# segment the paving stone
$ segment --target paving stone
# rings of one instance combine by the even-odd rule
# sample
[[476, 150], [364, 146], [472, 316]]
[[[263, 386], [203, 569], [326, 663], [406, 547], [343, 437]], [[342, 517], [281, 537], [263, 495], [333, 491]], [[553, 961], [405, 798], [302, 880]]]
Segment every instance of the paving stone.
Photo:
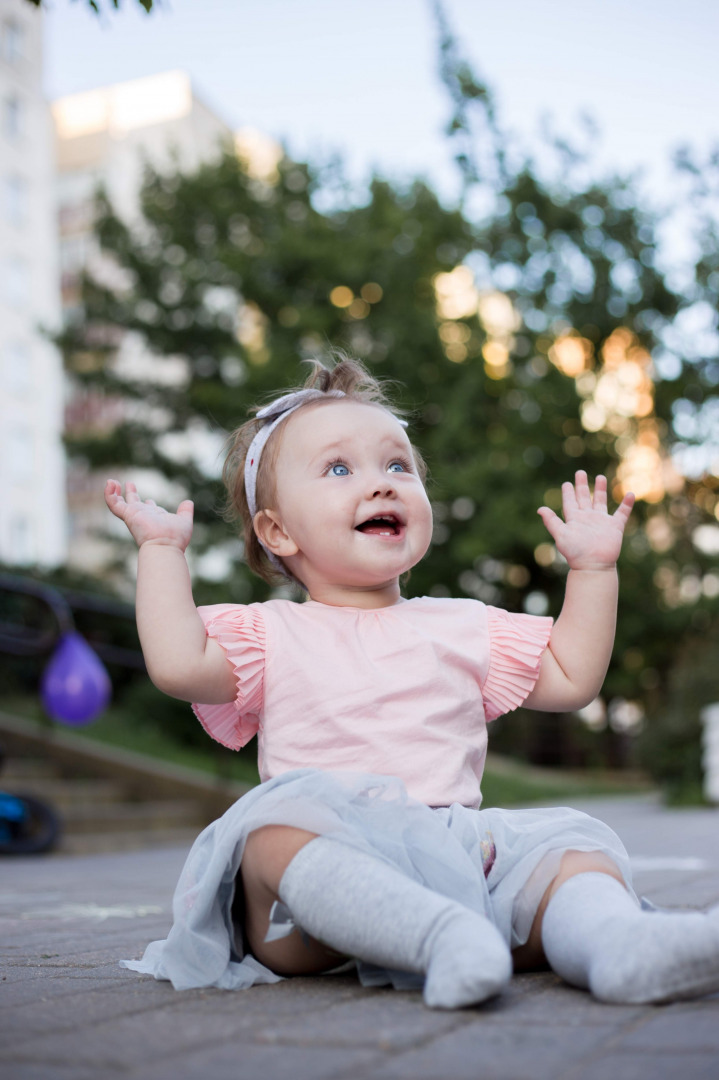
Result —
[[[214, 1048], [229, 1040], [242, 1039], [243, 1046], [256, 1042], [277, 1042], [269, 1029], [284, 1017], [294, 1025], [298, 1043], [305, 1042], [297, 1016], [307, 1015], [309, 1023], [330, 1004], [337, 1005], [337, 996], [343, 989], [331, 986], [332, 979], [319, 980], [298, 993], [271, 996], [250, 991], [230, 992], [208, 989], [177, 993], [166, 983], [139, 979], [132, 982], [134, 990], [129, 996], [126, 988], [106, 988], [103, 993], [88, 992], [38, 1004], [37, 1014], [15, 1027], [9, 1014], [4, 1017], [5, 1031], [0, 1061], [6, 1056], [51, 1062], [55, 1057], [62, 1061], [70, 1054], [80, 1064], [98, 1064], [112, 1068], [121, 1062], [126, 1068], [138, 1066], [144, 1060], [154, 1061], [176, 1052], [178, 1048], [209, 1045]], [[362, 990], [356, 986], [344, 986], [344, 993], [349, 999]], [[322, 1043], [316, 1035], [312, 1042]]]
[[570, 1065], [577, 1065], [588, 1058], [608, 1038], [608, 1033], [597, 1027], [576, 1029], [565, 1027], [555, 1028], [549, 1025], [492, 1025], [489, 1016], [484, 1022], [477, 1020], [423, 1046], [398, 1055], [364, 1074], [359, 1074], [355, 1080], [414, 1080], [440, 1080], [450, 1077], [454, 1080], [475, 1080], [483, 1075], [498, 1080], [557, 1080]]
[[294, 1021], [284, 1017], [277, 1020], [272, 1016], [271, 1022], [253, 1031], [252, 1040], [276, 1044], [374, 1047], [381, 1050], [398, 1050], [422, 1043], [461, 1026], [465, 1021], [462, 1013], [431, 1010], [425, 1008], [420, 993], [399, 993], [389, 989], [365, 994], [363, 998], [299, 1017]]
[[642, 1049], [658, 1052], [666, 1050], [670, 1052], [714, 1052], [717, 1065], [716, 1077], [719, 1077], [719, 999], [692, 1003], [689, 1007], [683, 1004], [660, 1008], [646, 1018], [624, 1037], [617, 1047], [631, 1051]]
[[618, 1027], [624, 1026], [647, 1014], [646, 1006], [624, 1005], [613, 1005], [599, 1002], [586, 992], [568, 985], [552, 972], [515, 977], [499, 999], [484, 1008], [491, 1010], [492, 1022], [513, 1024], [545, 1022], [554, 1026], [614, 1025]]
[[[0, 986], [0, 993], [2, 997], [2, 1009], [0, 1009], [0, 1032], [12, 1008], [25, 1009], [27, 1005], [37, 1002], [47, 1002], [76, 993], [107, 988], [117, 991], [117, 979], [113, 977], [102, 980], [81, 976], [72, 979], [62, 978], [43, 978], [41, 986], [35, 981], [23, 979], [12, 981], [4, 977]], [[24, 1016], [19, 1025], [24, 1026], [26, 1021]]]
[[12, 1005], [3, 997], [2, 1019], [0, 1023], [0, 1029], [3, 1033], [3, 1046], [5, 1051], [53, 1032], [70, 1031], [76, 1032], [79, 1025], [95, 1025], [104, 1020], [116, 1021], [119, 1017], [130, 1015], [164, 1005], [164, 999], [153, 993], [142, 981], [138, 981], [130, 993], [120, 992], [117, 984], [111, 985], [107, 984], [99, 990], [96, 985], [90, 984], [79, 992], [68, 992], [36, 998], [32, 1001], [32, 1008], [28, 1010], [25, 1004], [16, 1002]]
[[614, 1052], [609, 1053], [578, 1071], [559, 1076], [557, 1080], [627, 1080], [716, 1080], [719, 1073], [719, 1061], [714, 1054], [689, 1053], [631, 1054]]
[[356, 975], [339, 975], [308, 977], [288, 979], [276, 984], [255, 986], [245, 991], [222, 991], [216, 990], [188, 991], [178, 995], [167, 982], [155, 985], [161, 985], [169, 996], [182, 997], [186, 994], [195, 993], [213, 995], [215, 1009], [222, 1011], [255, 1015], [291, 1015], [298, 1013], [323, 1010], [340, 1004], [345, 1001], [363, 1001], [369, 992], [362, 988]]
[[[218, 1015], [213, 1002], [196, 1000], [186, 1009], [144, 1009], [132, 1016], [118, 1016], [107, 1022], [50, 1034], [19, 1045], [9, 1044], [0, 1057], [0, 1071], [13, 1076], [16, 1062], [44, 1064], [49, 1071], [57, 1064], [73, 1063], [83, 1069], [95, 1068], [99, 1077], [118, 1069], [136, 1071], [157, 1078], [163, 1075], [197, 1077], [203, 1075], [241, 1075], [243, 1080], [253, 1076], [267, 1080], [267, 1076], [294, 1078], [332, 1075], [348, 1061], [363, 1065], [375, 1059], [368, 1051], [349, 1048], [337, 1050], [318, 1044], [307, 1046], [268, 1045], [258, 1046], [253, 1037], [258, 1018], [227, 1013]], [[303, 1061], [307, 1062], [306, 1070], [300, 1066]], [[274, 1070], [267, 1074], [268, 1064]]]
[[[304, 1047], [279, 1047], [238, 1044], [223, 1046], [213, 1050], [210, 1058], [207, 1052], [200, 1051], [183, 1055], [181, 1059], [166, 1061], [158, 1065], [138, 1067], [127, 1075], [128, 1080], [196, 1080], [200, 1077], [209, 1077], [213, 1080], [355, 1080], [362, 1075], [373, 1076], [378, 1060], [376, 1053], [348, 1048]], [[56, 1080], [51, 1075], [42, 1080]]]
[[212, 1002], [195, 1000], [190, 1007], [160, 1005], [151, 1009], [144, 1009], [133, 1015], [121, 1015], [88, 1027], [78, 1017], [78, 1024], [73, 1028], [49, 1033], [20, 1044], [11, 1044], [0, 1053], [0, 1060], [24, 1060], [38, 1063], [75, 1062], [83, 1066], [112, 1069], [121, 1065], [127, 1069], [138, 1068], [144, 1064], [153, 1065], [168, 1057], [196, 1050], [213, 1053], [224, 1043], [238, 1038], [241, 1016], [221, 1015], [213, 1009]]
[[[128, 949], [142, 952], [150, 936], [126, 930], [114, 934], [111, 928], [105, 928], [96, 933], [94, 928], [85, 925], [71, 933], [57, 933], [57, 927], [50, 927], [47, 933], [37, 937], [23, 938], [25, 954], [18, 950], [8, 951], [2, 959], [9, 967], [23, 963], [27, 966], [40, 967], [73, 968], [81, 964], [106, 963], [118, 960]], [[162, 928], [161, 934], [166, 937], [166, 928]], [[14, 933], [23, 932], [17, 926]], [[137, 941], [143, 942], [138, 951]]]
[[[681, 908], [686, 906], [703, 910], [717, 904], [719, 896], [719, 871], [714, 869], [697, 876], [691, 882], [687, 882], [681, 875], [674, 875], [672, 880], [652, 889], [651, 894], [653, 901], [661, 906]], [[691, 903], [687, 903], [687, 892], [691, 898]]]
[[[170, 924], [171, 898], [185, 852], [175, 850], [6, 861], [0, 888], [0, 1075], [4, 1080], [190, 1080], [206, 1075], [216, 1080], [432, 1080], [609, 1080], [719, 1079], [719, 997], [665, 1007], [607, 1006], [566, 985], [550, 971], [516, 976], [502, 997], [476, 1008], [447, 1013], [425, 1009], [419, 994], [363, 989], [354, 974], [293, 979], [234, 993], [209, 989], [175, 992], [169, 984], [119, 968], [119, 958], [139, 957], [150, 940], [165, 936]], [[645, 856], [644, 868], [636, 876], [639, 890], [660, 904], [695, 907], [719, 902], [719, 858], [715, 853], [719, 814], [704, 810], [681, 813], [667, 811], [648, 799], [581, 806], [605, 820], [624, 837], [631, 855]], [[647, 863], [646, 859], [667, 855], [704, 860], [699, 870]]]
[[12, 1061], [4, 1064], [0, 1063], [0, 1075], [5, 1080], [99, 1080], [122, 1075], [119, 1071], [110, 1070], [100, 1073], [95, 1066], [79, 1066], [74, 1063], [65, 1063], [53, 1062], [52, 1064], [44, 1063], [39, 1064], [30, 1062]]

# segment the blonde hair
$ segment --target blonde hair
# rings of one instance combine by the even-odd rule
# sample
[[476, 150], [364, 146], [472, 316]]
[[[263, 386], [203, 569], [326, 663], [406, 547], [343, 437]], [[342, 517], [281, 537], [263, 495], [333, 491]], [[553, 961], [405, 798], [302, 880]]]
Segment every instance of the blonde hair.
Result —
[[[229, 436], [225, 446], [226, 456], [222, 477], [226, 492], [224, 519], [231, 522], [241, 520], [245, 549], [245, 561], [250, 569], [269, 584], [277, 584], [286, 580], [279, 570], [272, 565], [256, 534], [245, 491], [244, 476], [245, 459], [251, 443], [264, 421], [253, 417], [244, 423]], [[391, 404], [383, 383], [373, 377], [360, 361], [335, 352], [336, 362], [331, 368], [316, 360], [308, 361], [313, 367], [304, 386], [327, 394], [331, 391], [340, 391], [350, 400], [399, 412]], [[285, 423], [281, 423], [270, 436], [262, 452], [258, 471], [256, 488], [257, 510], [273, 509], [276, 498], [275, 469]], [[418, 473], [423, 482], [426, 477], [426, 466], [418, 450], [412, 446]], [[309, 401], [299, 409], [324, 404], [321, 397]], [[338, 397], [328, 396], [327, 401], [336, 402]], [[263, 406], [259, 405], [252, 410], [256, 412]]]

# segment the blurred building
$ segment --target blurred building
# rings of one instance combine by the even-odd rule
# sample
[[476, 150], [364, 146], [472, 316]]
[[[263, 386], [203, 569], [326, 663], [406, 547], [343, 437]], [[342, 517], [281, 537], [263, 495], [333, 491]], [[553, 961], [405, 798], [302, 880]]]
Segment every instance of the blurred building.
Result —
[[12, 564], [57, 564], [64, 559], [67, 545], [63, 445], [63, 381], [61, 359], [44, 332], [58, 329], [60, 321], [52, 127], [50, 111], [42, 93], [42, 15], [24, 0], [0, 0], [0, 504], [0, 561]]
[[[218, 116], [198, 99], [185, 72], [175, 71], [126, 82], [59, 99], [52, 106], [55, 128], [62, 304], [65, 317], [71, 319], [79, 301], [80, 276], [83, 269], [112, 284], [114, 268], [101, 257], [92, 235], [94, 194], [101, 184], [118, 214], [130, 224], [138, 222], [138, 195], [146, 162], [161, 169], [191, 170], [220, 153], [221, 144], [233, 138], [233, 133]], [[92, 571], [102, 569], [110, 552], [104, 536], [111, 522], [101, 497], [104, 479], [74, 460], [69, 467], [67, 484], [70, 530], [70, 564]], [[65, 423], [70, 434], [107, 429], [121, 417], [126, 404], [70, 384]], [[136, 338], [126, 335], [118, 339], [118, 363], [140, 378], [157, 363]]]

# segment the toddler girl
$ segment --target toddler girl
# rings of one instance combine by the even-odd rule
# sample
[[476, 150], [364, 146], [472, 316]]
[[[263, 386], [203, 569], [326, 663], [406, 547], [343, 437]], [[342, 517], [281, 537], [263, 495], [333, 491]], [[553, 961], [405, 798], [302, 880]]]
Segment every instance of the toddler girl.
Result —
[[107, 481], [106, 504], [126, 524], [138, 544], [137, 622], [149, 674], [161, 691], [190, 702], [209, 735], [236, 749], [258, 732], [260, 783], [200, 835], [189, 855], [174, 898], [174, 923], [167, 940], [149, 944], [142, 961], [124, 964], [181, 988], [208, 986], [236, 989], [286, 976], [329, 971], [352, 959], [365, 985], [422, 986], [426, 1005], [447, 1009], [477, 1003], [501, 992], [514, 968], [548, 964], [566, 980], [610, 1002], [660, 1002], [719, 989], [719, 912], [683, 914], [644, 912], [632, 891], [627, 854], [606, 825], [572, 809], [479, 810], [488, 721], [519, 706], [556, 711], [579, 709], [598, 695], [613, 644], [617, 594], [616, 563], [633, 496], [608, 515], [605, 478], [597, 478], [593, 496], [583, 471], [563, 487], [563, 520], [545, 507], [538, 512], [569, 567], [565, 600], [558, 620], [511, 613], [469, 599], [401, 598], [399, 579], [427, 553], [433, 526], [421, 459], [375, 381], [355, 361], [341, 360], [331, 371], [317, 364], [305, 388], [278, 397], [234, 434], [224, 473], [231, 508], [243, 519], [246, 562], [267, 581], [290, 579], [305, 588], [307, 600], [195, 608], [184, 554], [192, 533], [192, 502], [183, 502], [174, 516], [138, 496], [134, 485]]

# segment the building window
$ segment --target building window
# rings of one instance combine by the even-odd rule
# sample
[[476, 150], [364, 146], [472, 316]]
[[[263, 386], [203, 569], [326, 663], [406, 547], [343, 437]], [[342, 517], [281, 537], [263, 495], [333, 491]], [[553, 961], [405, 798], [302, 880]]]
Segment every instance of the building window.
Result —
[[22, 137], [24, 128], [25, 114], [23, 103], [16, 94], [11, 94], [6, 97], [3, 103], [3, 114], [2, 118], [3, 130], [6, 137], [11, 140], [16, 140]]
[[9, 429], [6, 442], [8, 459], [8, 471], [13, 483], [18, 484], [24, 484], [31, 480], [34, 474], [35, 442], [33, 430], [28, 426], [18, 425]]
[[89, 237], [87, 233], [60, 238], [60, 268], [63, 273], [76, 273], [85, 267], [88, 261], [89, 247]]
[[19, 256], [12, 256], [5, 259], [3, 279], [3, 290], [4, 298], [10, 306], [23, 308], [27, 305], [29, 297], [29, 271], [27, 262]]
[[3, 366], [4, 384], [10, 392], [16, 395], [26, 395], [33, 387], [32, 371], [32, 358], [29, 348], [22, 342], [10, 342], [3, 351]]
[[32, 520], [25, 516], [12, 518], [10, 525], [10, 548], [9, 555], [11, 564], [27, 565], [36, 561], [35, 531]]
[[2, 31], [2, 57], [10, 64], [15, 64], [22, 60], [25, 50], [25, 31], [22, 25], [13, 20], [8, 20], [3, 24]]
[[96, 190], [102, 181], [102, 171], [98, 168], [88, 168], [87, 169], [61, 174], [56, 178], [57, 199], [61, 214], [64, 208], [71, 214], [75, 208], [88, 204], [92, 205]]
[[13, 226], [20, 227], [26, 223], [28, 215], [28, 184], [24, 177], [17, 175], [10, 175], [5, 177], [2, 187], [3, 214], [6, 221]]

